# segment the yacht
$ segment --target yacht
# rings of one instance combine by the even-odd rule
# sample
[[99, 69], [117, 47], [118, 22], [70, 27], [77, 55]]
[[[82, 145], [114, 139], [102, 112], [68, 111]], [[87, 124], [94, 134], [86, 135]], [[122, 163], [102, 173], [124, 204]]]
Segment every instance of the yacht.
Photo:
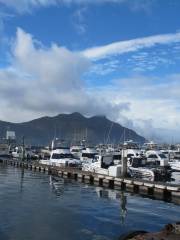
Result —
[[147, 158], [147, 161], [150, 162], [156, 162], [156, 164], [160, 166], [167, 167], [169, 166], [169, 162], [168, 164], [169, 159], [167, 158], [165, 154], [164, 155], [161, 151], [155, 150], [150, 150], [145, 153]]
[[152, 141], [144, 143], [143, 148], [147, 150], [147, 151], [150, 150], [155, 150], [159, 148], [158, 144]]
[[96, 154], [97, 156], [98, 154], [97, 150], [93, 147], [87, 147], [82, 150], [80, 159], [82, 163], [92, 163], [95, 158]]
[[55, 166], [61, 166], [68, 167], [66, 166], [76, 167], [81, 165], [81, 164], [80, 160], [74, 158], [74, 157], [70, 151], [70, 149], [66, 147], [62, 147], [55, 149], [51, 151], [50, 159], [48, 160], [40, 160], [40, 163]]
[[75, 158], [80, 159], [82, 154], [82, 151], [86, 148], [82, 145], [73, 145], [72, 147], [71, 145], [70, 151]]
[[130, 159], [132, 157], [137, 157], [143, 154], [142, 153], [142, 152], [139, 147], [137, 143], [131, 140], [125, 142], [124, 143], [122, 147], [122, 149], [124, 150], [125, 156], [128, 158], [126, 159]]

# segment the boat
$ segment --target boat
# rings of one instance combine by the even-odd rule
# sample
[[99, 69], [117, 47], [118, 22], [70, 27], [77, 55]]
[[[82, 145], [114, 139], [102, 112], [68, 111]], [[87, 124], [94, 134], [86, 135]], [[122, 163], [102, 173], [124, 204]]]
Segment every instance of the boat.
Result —
[[156, 162], [149, 162], [146, 160], [148, 159], [143, 156], [139, 156], [135, 157], [132, 157], [128, 162], [128, 175], [133, 178], [141, 179], [151, 181], [157, 181], [169, 179], [171, 175], [171, 171], [170, 173], [169, 170], [156, 164]]
[[113, 154], [105, 154], [103, 155], [96, 155], [94, 159], [92, 159], [92, 162], [82, 163], [82, 170], [105, 175], [115, 177], [120, 177], [121, 175], [121, 164], [116, 164], [115, 159]]
[[48, 159], [43, 159], [39, 161], [41, 162], [39, 163], [53, 166], [66, 167], [68, 166], [73, 167], [80, 167], [81, 163], [81, 161], [73, 156], [73, 155], [70, 150], [70, 148], [67, 143], [66, 141], [55, 138], [54, 140], [53, 138], [51, 145], [50, 158]]
[[11, 156], [9, 148], [9, 145], [4, 143], [1, 143], [0, 146], [0, 158], [10, 158]]
[[169, 166], [169, 159], [166, 157], [167, 156], [160, 151], [158, 150], [149, 150], [148, 152], [147, 150], [145, 154], [147, 158], [148, 163], [149, 162], [156, 162], [156, 164], [160, 166], [167, 167]]
[[124, 151], [124, 154], [127, 158], [127, 160], [131, 159], [133, 157], [137, 157], [142, 155], [142, 152], [137, 143], [131, 140], [124, 142], [123, 146], [122, 147], [121, 151]]
[[82, 154], [82, 151], [86, 148], [82, 145], [73, 145], [72, 147], [71, 145], [70, 152], [72, 153], [75, 158], [80, 159]]
[[98, 154], [97, 150], [93, 147], [87, 147], [83, 149], [81, 153], [80, 159], [82, 163], [92, 163], [94, 160], [96, 155], [98, 155]]
[[144, 143], [143, 148], [148, 151], [149, 150], [155, 150], [159, 148], [158, 144], [153, 141], [148, 142]]
[[23, 147], [21, 146], [16, 146], [12, 151], [12, 157], [16, 159], [23, 158]]
[[11, 153], [12, 157], [16, 159], [20, 159], [24, 158], [26, 159], [30, 159], [34, 157], [35, 157], [35, 155], [31, 149], [32, 148], [25, 146], [27, 147], [20, 146], [16, 146], [12, 151]]
[[176, 171], [180, 172], [180, 160], [176, 159], [172, 159], [174, 160], [170, 160], [169, 162], [170, 168], [171, 166], [172, 171]]
[[81, 164], [80, 160], [74, 158], [69, 148], [65, 147], [60, 147], [57, 149], [55, 149], [51, 151], [50, 159], [48, 160], [40, 160], [41, 165], [42, 164], [45, 164], [55, 166], [68, 167], [66, 166], [77, 167], [81, 165]]

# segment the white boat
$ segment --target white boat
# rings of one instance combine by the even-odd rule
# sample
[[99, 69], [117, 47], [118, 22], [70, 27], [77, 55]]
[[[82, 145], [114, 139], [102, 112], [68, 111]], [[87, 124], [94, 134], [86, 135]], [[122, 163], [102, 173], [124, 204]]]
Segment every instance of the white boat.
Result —
[[22, 158], [23, 156], [23, 147], [22, 146], [18, 146], [17, 148], [16, 146], [12, 152], [12, 157], [15, 158]]
[[180, 151], [172, 151], [172, 159], [176, 160], [180, 160]]
[[167, 167], [169, 166], [169, 162], [168, 164], [169, 159], [167, 158], [165, 154], [164, 154], [160, 151], [154, 150], [150, 150], [145, 153], [145, 154], [147, 158], [147, 162], [156, 162], [156, 164], [160, 166]]
[[27, 159], [29, 159], [33, 157], [34, 156], [33, 152], [30, 147], [16, 146], [12, 152], [12, 154], [11, 152], [13, 158], [18, 159], [22, 159], [23, 157]]
[[162, 166], [157, 165], [157, 162], [147, 162], [147, 158], [139, 156], [137, 157], [132, 157], [128, 162], [128, 175], [129, 173], [130, 177], [140, 179], [152, 181], [158, 181], [162, 180], [169, 179], [171, 175], [171, 172], [166, 168], [165, 168]]
[[40, 160], [41, 165], [42, 164], [45, 164], [55, 166], [80, 166], [81, 164], [80, 160], [75, 159], [70, 151], [70, 149], [69, 148], [61, 147], [62, 148], [55, 149], [51, 151], [50, 159], [48, 160]]
[[152, 141], [144, 143], [143, 148], [147, 150], [147, 151], [150, 150], [154, 150], [158, 149], [158, 144], [153, 142], [154, 141]]
[[92, 163], [94, 160], [96, 155], [98, 155], [98, 154], [97, 150], [93, 147], [86, 147], [86, 148], [82, 150], [80, 159], [82, 163]]
[[133, 157], [137, 157], [142, 155], [142, 152], [139, 147], [137, 143], [131, 140], [124, 142], [123, 147], [124, 154], [127, 158], [127, 160], [131, 159]]
[[82, 145], [73, 145], [72, 147], [71, 145], [70, 152], [72, 153], [75, 158], [80, 159], [82, 154], [82, 151], [86, 148]]
[[10, 156], [9, 145], [7, 144], [0, 144], [0, 157], [3, 158], [9, 158]]
[[91, 172], [105, 175], [115, 177], [120, 177], [121, 175], [121, 164], [117, 164], [117, 166], [114, 161], [114, 155], [112, 154], [107, 154], [103, 155], [96, 155], [94, 159], [93, 159], [91, 163], [82, 163], [82, 170]]
[[175, 171], [180, 171], [180, 160], [175, 159], [170, 161], [169, 160], [169, 164], [172, 170]]

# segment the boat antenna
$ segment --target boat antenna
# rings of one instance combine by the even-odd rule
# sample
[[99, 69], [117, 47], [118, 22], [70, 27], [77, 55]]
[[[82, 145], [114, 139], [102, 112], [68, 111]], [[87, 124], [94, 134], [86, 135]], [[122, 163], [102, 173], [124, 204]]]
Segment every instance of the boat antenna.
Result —
[[111, 132], [114, 122], [111, 122], [111, 125], [108, 133], [107, 138], [106, 144], [108, 144], [110, 137]]
[[88, 129], [86, 127], [86, 141], [88, 141]]
[[124, 126], [124, 139], [123, 139], [125, 143], [126, 136], [126, 134], [125, 130], [126, 130]]
[[57, 127], [55, 123], [54, 130], [54, 139], [56, 139], [57, 131]]

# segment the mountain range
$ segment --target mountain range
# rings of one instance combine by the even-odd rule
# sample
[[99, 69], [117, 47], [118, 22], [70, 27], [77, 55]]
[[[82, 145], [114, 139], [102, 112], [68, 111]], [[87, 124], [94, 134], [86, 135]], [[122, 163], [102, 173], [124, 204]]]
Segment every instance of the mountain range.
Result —
[[73, 141], [75, 142], [80, 140], [85, 139], [92, 143], [96, 144], [101, 143], [116, 143], [121, 142], [125, 140], [131, 139], [140, 143], [145, 142], [145, 138], [139, 135], [134, 131], [130, 129], [124, 127], [117, 123], [111, 121], [104, 116], [94, 116], [88, 118], [76, 112], [71, 114], [60, 114], [56, 116], [52, 117], [43, 117], [33, 120], [27, 122], [19, 123], [15, 123], [0, 121], [0, 137], [5, 137], [6, 131], [8, 130], [15, 131], [17, 140], [17, 141], [21, 143], [23, 135], [25, 137], [25, 141], [27, 144], [38, 145], [44, 145], [49, 144], [54, 137], [66, 140], [71, 142]]

